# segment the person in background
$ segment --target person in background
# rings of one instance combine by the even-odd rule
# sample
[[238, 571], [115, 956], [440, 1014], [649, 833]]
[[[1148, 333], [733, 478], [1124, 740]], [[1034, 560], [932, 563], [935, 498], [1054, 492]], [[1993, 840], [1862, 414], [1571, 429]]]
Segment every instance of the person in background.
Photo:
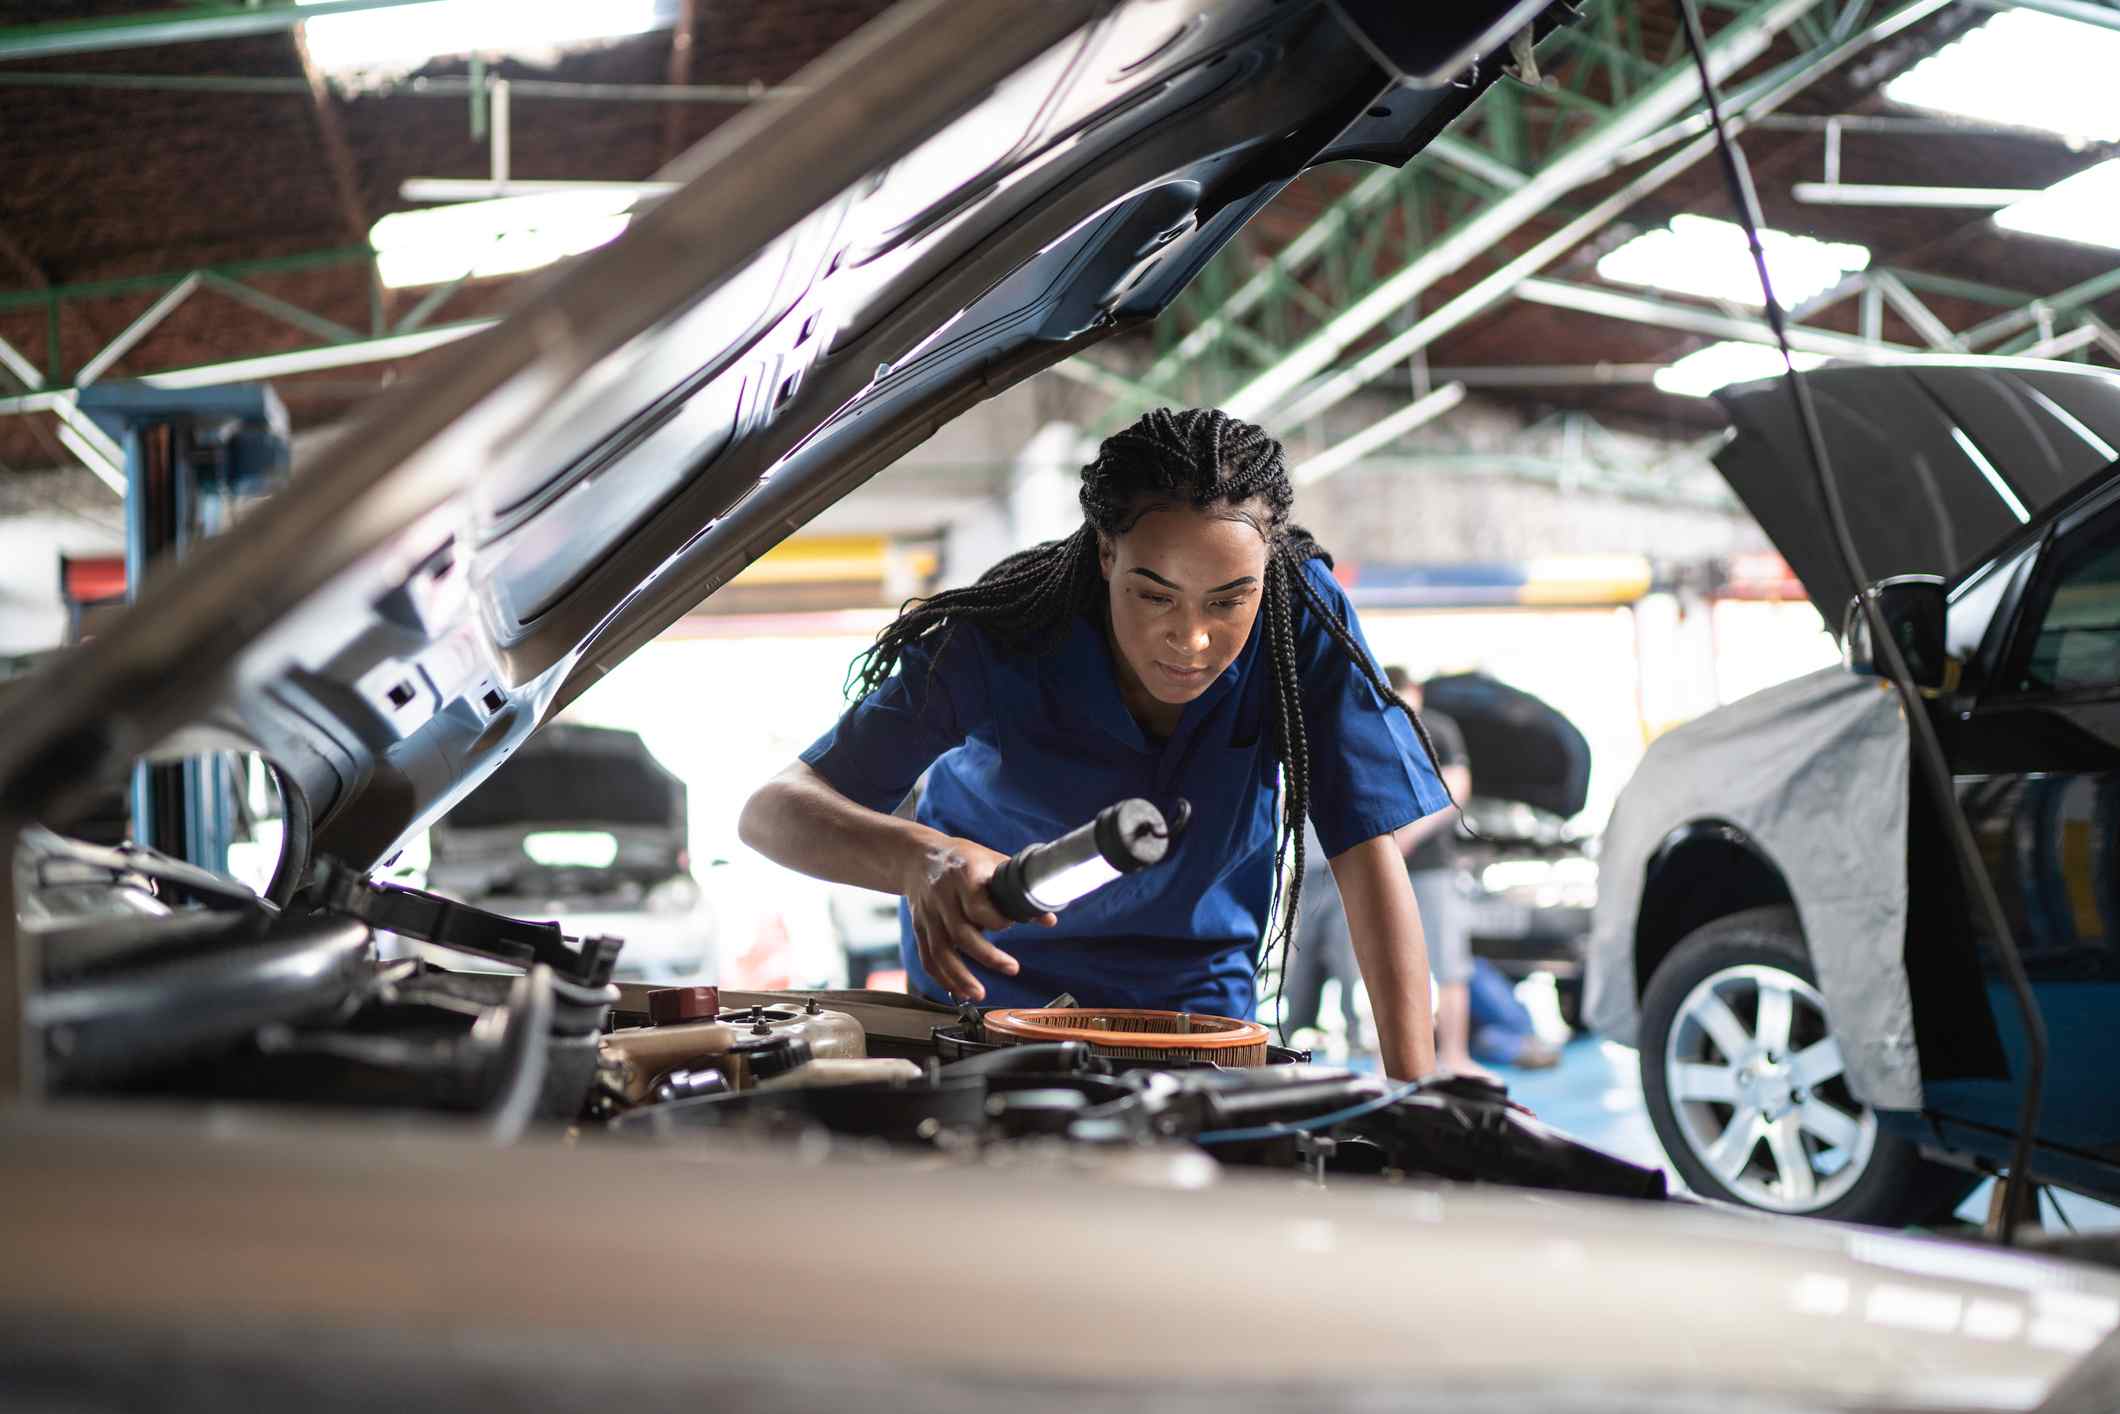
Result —
[[[1552, 1064], [1557, 1054], [1531, 1030], [1528, 1017], [1497, 973], [1494, 979], [1508, 1000], [1503, 1006], [1489, 988], [1476, 1034], [1471, 995], [1476, 976], [1463, 900], [1457, 886], [1456, 809], [1449, 809], [1396, 831], [1430, 947], [1430, 961], [1438, 988], [1437, 1059], [1440, 1070], [1485, 1074], [1474, 1053], [1476, 1038], [1487, 1060], [1536, 1068]], [[1284, 979], [1284, 1023], [1290, 1036], [1318, 1026], [1324, 984], [1328, 978], [1340, 982], [1340, 1006], [1350, 1050], [1364, 1046], [1356, 996], [1360, 978], [1343, 909], [1329, 872], [1314, 864], [1315, 875], [1306, 879], [1298, 939]], [[1449, 717], [1422, 710], [1422, 721], [1429, 726], [1442, 778], [1458, 801], [1471, 792], [1469, 761], [1461, 731]], [[1385, 669], [1391, 688], [1420, 712], [1421, 689], [1402, 666]], [[1312, 848], [1307, 857], [1318, 860], [1323, 851]]]
[[1469, 988], [1470, 1048], [1474, 1058], [1486, 1064], [1510, 1065], [1522, 1069], [1546, 1069], [1559, 1063], [1560, 1048], [1538, 1035], [1531, 1013], [1518, 999], [1507, 977], [1487, 959], [1475, 956]]
[[1294, 1039], [1302, 1032], [1319, 1027], [1324, 985], [1329, 978], [1339, 983], [1339, 1008], [1350, 1053], [1368, 1050], [1357, 1002], [1361, 981], [1346, 914], [1322, 846], [1317, 840], [1314, 827], [1306, 822], [1306, 868], [1296, 946], [1290, 953], [1282, 983], [1284, 1033], [1298, 1046], [1312, 1047], [1315, 1038]]
[[[1469, 988], [1473, 973], [1468, 921], [1457, 885], [1457, 829], [1461, 811], [1453, 807], [1423, 818], [1394, 831], [1414, 891], [1438, 991], [1436, 1055], [1439, 1069], [1480, 1076], [1488, 1073], [1472, 1058]], [[1385, 673], [1391, 688], [1419, 714], [1434, 744], [1440, 777], [1455, 801], [1468, 799], [1473, 786], [1462, 732], [1448, 716], [1422, 711], [1422, 689], [1401, 666], [1389, 666]]]

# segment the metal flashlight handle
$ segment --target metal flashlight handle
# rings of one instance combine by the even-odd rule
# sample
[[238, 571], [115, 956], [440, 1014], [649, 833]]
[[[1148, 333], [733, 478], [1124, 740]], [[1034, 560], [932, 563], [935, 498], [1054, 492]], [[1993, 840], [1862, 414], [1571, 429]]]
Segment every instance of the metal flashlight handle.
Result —
[[1172, 841], [1189, 823], [1190, 805], [1180, 798], [1169, 822], [1152, 802], [1134, 797], [1107, 807], [1088, 823], [1055, 840], [1029, 845], [1012, 856], [989, 881], [988, 892], [998, 910], [1015, 922], [1029, 922], [1066, 907], [1117, 877], [1153, 866], [1166, 858]]

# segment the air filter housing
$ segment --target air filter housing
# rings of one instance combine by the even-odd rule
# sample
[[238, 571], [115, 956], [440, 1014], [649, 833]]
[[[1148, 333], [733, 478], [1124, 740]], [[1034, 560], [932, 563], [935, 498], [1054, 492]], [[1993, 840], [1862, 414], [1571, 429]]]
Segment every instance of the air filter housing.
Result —
[[1073, 1041], [1088, 1044], [1095, 1053], [1111, 1058], [1169, 1064], [1203, 1061], [1226, 1067], [1262, 1066], [1268, 1061], [1268, 1031], [1258, 1023], [1217, 1016], [1142, 1009], [1031, 1009], [999, 1008], [984, 1013], [983, 1026], [986, 1039], [997, 1044]]

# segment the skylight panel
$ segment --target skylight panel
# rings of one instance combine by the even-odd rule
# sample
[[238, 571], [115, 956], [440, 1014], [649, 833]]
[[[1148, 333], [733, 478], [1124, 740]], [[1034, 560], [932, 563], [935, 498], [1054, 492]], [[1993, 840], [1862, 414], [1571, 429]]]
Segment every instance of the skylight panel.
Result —
[[[1756, 308], [1764, 307], [1758, 277], [1743, 230], [1735, 223], [1688, 214], [1674, 217], [1667, 228], [1642, 233], [1606, 254], [1596, 264], [1597, 275], [1609, 280]], [[1848, 275], [1868, 268], [1871, 252], [1861, 245], [1823, 241], [1765, 227], [1759, 234], [1779, 302], [1794, 307], [1836, 285]]]
[[2014, 9], [1999, 13], [1885, 84], [1883, 96], [1899, 104], [1994, 124], [2041, 129], [2078, 139], [2120, 141], [2120, 102], [2115, 102], [2114, 85], [2120, 70], [2120, 31], [2032, 10]]
[[391, 214], [376, 222], [369, 233], [382, 283], [390, 289], [439, 284], [463, 278], [481, 278], [529, 271], [586, 251], [616, 238], [628, 224], [634, 193], [598, 190], [493, 199]]
[[2120, 250], [2120, 158], [2093, 166], [1996, 212], [1995, 223], [2007, 230]]
[[[1653, 374], [1653, 383], [1660, 391], [1681, 396], [1706, 397], [1726, 385], [1779, 375], [1785, 370], [1778, 350], [1770, 345], [1737, 341], [1715, 343], [1685, 356]], [[1792, 359], [1799, 370], [1809, 371], [1827, 361], [1820, 356], [1795, 351]]]
[[673, 18], [657, 0], [458, 0], [434, 0], [379, 9], [327, 15], [303, 22], [312, 60], [326, 73], [417, 68], [432, 58], [476, 53], [528, 55], [670, 27]]

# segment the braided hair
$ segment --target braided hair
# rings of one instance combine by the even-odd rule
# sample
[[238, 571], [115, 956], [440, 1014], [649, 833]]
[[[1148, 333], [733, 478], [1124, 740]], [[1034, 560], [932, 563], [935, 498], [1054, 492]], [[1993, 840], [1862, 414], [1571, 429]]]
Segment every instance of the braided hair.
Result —
[[1072, 534], [1005, 557], [970, 586], [910, 601], [852, 666], [849, 691], [858, 698], [880, 686], [899, 669], [908, 650], [918, 644], [936, 662], [951, 633], [962, 624], [976, 624], [1008, 651], [1042, 654], [1056, 650], [1078, 614], [1103, 621], [1108, 601], [1100, 564], [1100, 539], [1120, 536], [1153, 509], [1178, 505], [1245, 520], [1260, 532], [1269, 549], [1260, 614], [1272, 690], [1275, 754], [1281, 773], [1281, 816], [1274, 854], [1276, 879], [1287, 882], [1276, 919], [1270, 916], [1258, 959], [1261, 970], [1276, 945], [1284, 965], [1294, 944], [1305, 865], [1304, 828], [1310, 789], [1310, 751], [1302, 707], [1293, 612], [1297, 597], [1382, 698], [1405, 714], [1434, 766], [1439, 760], [1420, 716], [1391, 687], [1342, 618], [1329, 607], [1302, 571], [1309, 559], [1331, 559], [1308, 533], [1288, 521], [1294, 494], [1282, 445], [1262, 429], [1217, 410], [1158, 408], [1105, 440], [1081, 477], [1082, 526]]

